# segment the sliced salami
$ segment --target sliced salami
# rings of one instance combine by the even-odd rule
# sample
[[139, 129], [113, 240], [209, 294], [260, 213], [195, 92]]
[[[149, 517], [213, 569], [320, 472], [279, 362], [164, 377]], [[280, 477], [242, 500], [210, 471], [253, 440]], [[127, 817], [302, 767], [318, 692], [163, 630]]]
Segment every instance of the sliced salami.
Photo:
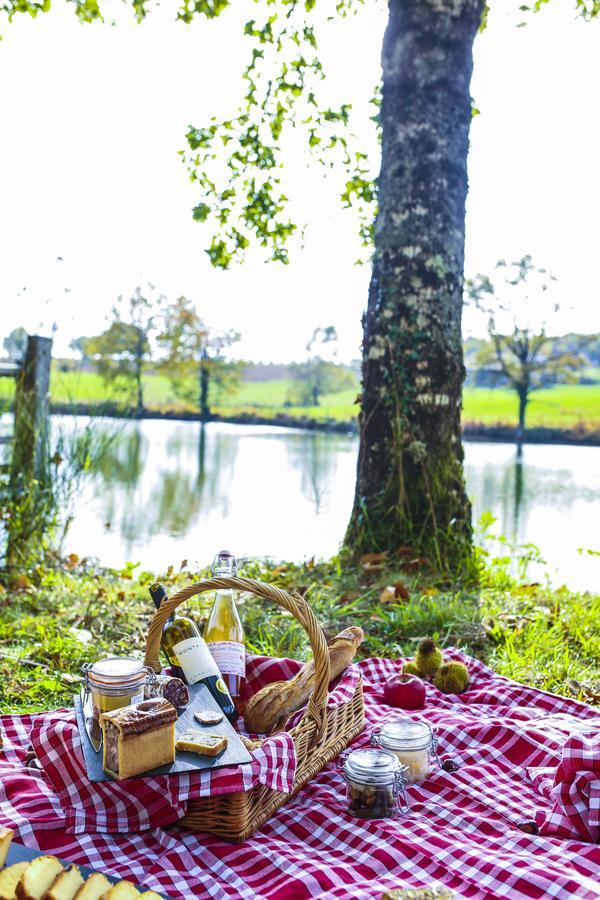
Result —
[[145, 686], [145, 699], [157, 697], [162, 697], [176, 707], [185, 707], [189, 702], [189, 694], [188, 687], [181, 679], [167, 675], [158, 675], [154, 682]]

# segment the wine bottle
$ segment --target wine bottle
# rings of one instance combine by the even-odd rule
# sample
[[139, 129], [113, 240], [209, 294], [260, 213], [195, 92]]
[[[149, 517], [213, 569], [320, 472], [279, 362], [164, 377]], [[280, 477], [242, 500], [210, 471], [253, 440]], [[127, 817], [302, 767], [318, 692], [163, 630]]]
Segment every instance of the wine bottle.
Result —
[[[174, 613], [166, 620], [161, 637], [161, 646], [175, 676], [192, 685], [199, 682], [204, 683], [227, 718], [233, 722], [237, 719], [238, 712], [217, 665], [195, 623], [188, 617]], [[168, 595], [163, 584], [157, 583], [150, 586], [150, 593], [157, 610]]]
[[[214, 602], [205, 629], [205, 639], [231, 695], [238, 706], [241, 702], [241, 693], [245, 678], [245, 654], [244, 631], [236, 605], [233, 589], [216, 590]], [[213, 576], [234, 576], [238, 573], [235, 557], [228, 551], [221, 551], [215, 558], [212, 569]]]

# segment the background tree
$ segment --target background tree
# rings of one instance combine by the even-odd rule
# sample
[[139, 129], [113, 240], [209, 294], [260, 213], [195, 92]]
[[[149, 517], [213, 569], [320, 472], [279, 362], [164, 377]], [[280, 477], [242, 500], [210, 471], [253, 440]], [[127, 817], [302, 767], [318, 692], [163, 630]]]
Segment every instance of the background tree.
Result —
[[503, 378], [518, 395], [518, 410], [517, 441], [520, 446], [525, 438], [526, 411], [532, 391], [551, 384], [577, 381], [580, 371], [590, 363], [582, 351], [593, 336], [572, 335], [567, 347], [559, 337], [548, 334], [549, 319], [559, 311], [559, 305], [552, 299], [551, 286], [556, 280], [547, 270], [534, 266], [531, 256], [527, 255], [512, 263], [501, 260], [496, 264], [495, 278], [481, 274], [466, 282], [467, 297], [486, 315], [489, 341], [481, 346], [475, 358], [476, 365], [497, 378]]
[[[144, 368], [150, 357], [150, 336], [154, 329], [158, 312], [153, 312], [162, 298], [152, 302], [138, 286], [127, 301], [121, 295], [112, 311], [113, 320], [106, 331], [97, 336], [79, 340], [81, 355], [92, 360], [106, 384], [112, 384], [119, 391], [134, 392], [136, 415], [141, 415], [144, 409], [143, 394], [143, 374]], [[150, 290], [154, 290], [153, 286], [149, 285]]]
[[13, 329], [7, 337], [3, 341], [3, 346], [9, 358], [15, 361], [20, 361], [25, 355], [28, 339], [28, 334], [25, 328], [21, 326]]
[[296, 382], [292, 394], [292, 399], [302, 405], [309, 405], [318, 406], [323, 394], [332, 393], [356, 386], [356, 379], [353, 373], [345, 367], [335, 363], [332, 359], [325, 359], [324, 356], [329, 349], [329, 356], [335, 357], [336, 353], [333, 346], [337, 340], [337, 333], [334, 326], [316, 328], [310, 340], [306, 346], [308, 357], [305, 362], [292, 364], [290, 368], [291, 373]]
[[[460, 334], [462, 308], [467, 154], [471, 107], [472, 44], [487, 10], [486, 0], [389, 0], [389, 19], [384, 41], [381, 112], [382, 161], [376, 189], [364, 150], [356, 148], [350, 139], [351, 103], [332, 106], [321, 101], [319, 87], [325, 76], [316, 38], [320, 25], [358, 8], [361, 0], [256, 0], [257, 17], [242, 24], [253, 48], [243, 74], [244, 98], [236, 113], [189, 130], [186, 163], [200, 193], [193, 218], [211, 224], [212, 238], [207, 251], [213, 265], [226, 268], [233, 259], [241, 259], [253, 240], [268, 251], [271, 259], [287, 262], [289, 240], [297, 231], [281, 181], [282, 147], [294, 128], [304, 136], [308, 153], [343, 176], [342, 199], [361, 210], [361, 236], [370, 241], [374, 200], [379, 204], [374, 233], [373, 270], [364, 325], [362, 402], [356, 492], [345, 545], [352, 550], [390, 550], [407, 541], [423, 550], [430, 548], [441, 566], [460, 566], [471, 541], [470, 507], [464, 488], [460, 426], [461, 391], [464, 372]], [[184, 0], [177, 16], [188, 23], [199, 14], [211, 19], [234, 7], [229, 0]], [[98, 0], [83, 0], [74, 5], [78, 16], [87, 22], [103, 15]], [[6, 12], [26, 11], [34, 14], [48, 7], [39, 0], [7, 0]], [[599, 0], [573, 0], [575, 8], [587, 19], [600, 14]], [[138, 20], [146, 15], [145, 0], [131, 0]], [[544, 7], [544, 0], [519, 7], [524, 12]]]
[[187, 401], [196, 401], [202, 421], [207, 420], [210, 416], [209, 390], [232, 392], [238, 388], [243, 364], [226, 358], [223, 352], [241, 338], [235, 330], [220, 332], [210, 331], [198, 313], [192, 300], [181, 296], [166, 308], [164, 315], [164, 327], [157, 340], [166, 353], [160, 365], [163, 371], [168, 375], [178, 396]]

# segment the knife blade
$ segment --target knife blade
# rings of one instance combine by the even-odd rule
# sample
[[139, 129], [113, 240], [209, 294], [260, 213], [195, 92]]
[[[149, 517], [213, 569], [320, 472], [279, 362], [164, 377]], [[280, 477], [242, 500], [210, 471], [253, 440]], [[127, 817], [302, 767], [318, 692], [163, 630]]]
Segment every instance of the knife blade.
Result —
[[87, 735], [93, 748], [97, 753], [102, 749], [102, 732], [93, 712], [93, 705], [91, 692], [82, 687], [80, 696], [83, 718]]

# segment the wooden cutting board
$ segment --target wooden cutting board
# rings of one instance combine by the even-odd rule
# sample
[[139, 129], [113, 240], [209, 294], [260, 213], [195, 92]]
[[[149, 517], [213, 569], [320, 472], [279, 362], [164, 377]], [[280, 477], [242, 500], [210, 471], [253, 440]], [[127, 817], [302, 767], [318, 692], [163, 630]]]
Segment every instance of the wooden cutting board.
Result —
[[[196, 771], [251, 764], [251, 756], [233, 727], [225, 717], [218, 725], [202, 726], [194, 718], [194, 712], [206, 709], [221, 711], [205, 684], [200, 683], [189, 687], [190, 699], [188, 706], [181, 711], [175, 727], [177, 737], [190, 727], [207, 734], [225, 735], [228, 740], [227, 748], [217, 757], [202, 756], [187, 752], [177, 751], [176, 760], [173, 764], [163, 766], [136, 777], [142, 778], [162, 774], [172, 774], [180, 772]], [[102, 767], [102, 749], [95, 751], [86, 731], [80, 696], [75, 696], [75, 705], [78, 724], [88, 776], [91, 782], [115, 780], [112, 776], [105, 773]]]

